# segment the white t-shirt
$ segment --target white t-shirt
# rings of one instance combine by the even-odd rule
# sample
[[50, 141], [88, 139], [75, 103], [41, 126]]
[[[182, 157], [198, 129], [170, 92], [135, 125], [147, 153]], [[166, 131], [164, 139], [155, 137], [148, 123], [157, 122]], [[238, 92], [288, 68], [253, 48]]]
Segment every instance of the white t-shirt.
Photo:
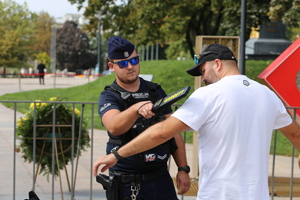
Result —
[[292, 123], [292, 120], [279, 98], [268, 88], [250, 79], [243, 75], [233, 75], [231, 76], [226, 76], [216, 83], [197, 89], [188, 99], [172, 116], [177, 118], [194, 130], [198, 132], [198, 140], [199, 166], [200, 170], [199, 185], [197, 200], [269, 200], [268, 185], [268, 162], [272, 130], [284, 127]]

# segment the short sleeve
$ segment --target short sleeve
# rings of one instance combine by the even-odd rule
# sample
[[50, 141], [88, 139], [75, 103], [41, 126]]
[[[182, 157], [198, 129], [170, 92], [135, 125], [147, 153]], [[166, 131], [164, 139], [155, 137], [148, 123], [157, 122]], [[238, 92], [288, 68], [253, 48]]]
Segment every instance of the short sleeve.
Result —
[[101, 94], [98, 101], [98, 113], [100, 117], [100, 118], [108, 111], [112, 109], [116, 109], [121, 111], [123, 110], [122, 101], [118, 95], [113, 92], [107, 90], [103, 90]]

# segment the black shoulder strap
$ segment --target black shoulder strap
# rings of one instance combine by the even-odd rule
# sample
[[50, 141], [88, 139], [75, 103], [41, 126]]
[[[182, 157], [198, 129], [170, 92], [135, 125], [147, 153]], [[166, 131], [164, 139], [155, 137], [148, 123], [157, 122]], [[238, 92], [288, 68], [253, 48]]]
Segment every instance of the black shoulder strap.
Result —
[[114, 82], [110, 85], [105, 86], [104, 90], [105, 88], [105, 90], [109, 90], [117, 93], [120, 94], [121, 98], [126, 101], [129, 101], [132, 97], [132, 95], [128, 92], [126, 91], [117, 84]]
[[106, 85], [104, 89], [104, 90], [108, 90], [107, 89], [112, 91], [119, 92], [117, 91], [121, 89], [121, 90], [123, 89], [114, 82], [110, 85]]
[[155, 91], [160, 88], [162, 87], [159, 85], [159, 84], [144, 80], [144, 81], [146, 85], [149, 90]]
[[[105, 86], [104, 90], [109, 90], [117, 93], [120, 94], [121, 98], [126, 101], [129, 101], [132, 97], [131, 93], [126, 91], [116, 83], [114, 82], [110, 85]], [[159, 84], [148, 81], [141, 79], [141, 81], [144, 81], [147, 88], [151, 91], [155, 93], [157, 89], [161, 88], [161, 86]]]

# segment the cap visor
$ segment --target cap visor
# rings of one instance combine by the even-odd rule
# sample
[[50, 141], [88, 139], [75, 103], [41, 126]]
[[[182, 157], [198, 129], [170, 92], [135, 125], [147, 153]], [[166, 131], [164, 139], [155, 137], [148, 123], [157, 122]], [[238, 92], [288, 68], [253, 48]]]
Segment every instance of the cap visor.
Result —
[[201, 72], [200, 74], [200, 69], [199, 68], [203, 63], [200, 62], [200, 63], [194, 66], [186, 71], [187, 73], [193, 76], [201, 76], [202, 74]]

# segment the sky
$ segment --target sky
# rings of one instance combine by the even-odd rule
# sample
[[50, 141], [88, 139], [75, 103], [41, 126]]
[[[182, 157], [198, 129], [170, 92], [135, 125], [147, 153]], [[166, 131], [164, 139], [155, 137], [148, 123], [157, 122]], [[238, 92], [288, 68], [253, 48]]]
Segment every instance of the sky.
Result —
[[[66, 14], [80, 14], [82, 15], [84, 11], [84, 8], [83, 8], [79, 11], [78, 12], [77, 5], [77, 4], [70, 5], [72, 4], [67, 0], [14, 0], [14, 2], [23, 5], [25, 1], [29, 10], [29, 11], [38, 13], [41, 11], [43, 11], [49, 13], [49, 15], [55, 18], [63, 17]], [[86, 5], [88, 4], [83, 4]]]

